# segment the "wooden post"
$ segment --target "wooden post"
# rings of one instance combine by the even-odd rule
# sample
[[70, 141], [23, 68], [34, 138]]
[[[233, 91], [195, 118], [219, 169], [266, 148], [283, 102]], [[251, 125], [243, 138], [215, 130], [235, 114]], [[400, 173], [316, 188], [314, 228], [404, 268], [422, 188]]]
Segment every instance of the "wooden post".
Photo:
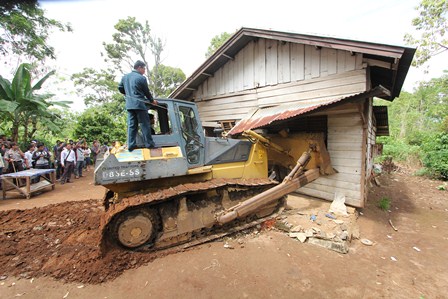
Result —
[[26, 181], [26, 194], [27, 192], [26, 197], [28, 199], [30, 199], [31, 189], [31, 183], [30, 176], [27, 176], [25, 177]]
[[4, 177], [0, 179], [2, 179], [2, 186], [3, 200], [7, 199], [6, 198], [6, 184], [5, 186], [7, 178]]

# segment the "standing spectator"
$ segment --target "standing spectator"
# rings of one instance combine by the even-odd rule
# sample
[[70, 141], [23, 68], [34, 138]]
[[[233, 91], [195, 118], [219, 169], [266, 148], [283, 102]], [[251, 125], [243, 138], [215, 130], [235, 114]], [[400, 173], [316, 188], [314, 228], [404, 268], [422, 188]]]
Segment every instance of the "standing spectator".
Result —
[[100, 152], [100, 148], [99, 143], [97, 140], [94, 140], [91, 150], [93, 158], [93, 164], [95, 168], [95, 166], [97, 157]]
[[33, 153], [35, 152], [35, 148], [34, 144], [30, 144], [27, 149], [27, 151], [23, 154], [25, 155], [25, 159], [26, 163], [25, 162], [26, 169], [30, 169], [34, 167]]
[[75, 149], [74, 147], [76, 162], [74, 171], [75, 173], [75, 178], [78, 179], [83, 176], [82, 173], [84, 162], [84, 152], [82, 148], [82, 146], [80, 142], [79, 142], [75, 145]]
[[89, 166], [91, 163], [91, 157], [90, 159], [91, 154], [91, 150], [90, 148], [86, 146], [87, 147], [83, 147], [84, 157], [85, 162], [84, 165], [86, 172], [90, 171], [89, 170]]
[[56, 171], [56, 179], [59, 180], [61, 176], [63, 171], [61, 161], [61, 154], [65, 147], [65, 143], [62, 142], [58, 140], [58, 141], [54, 148], [53, 147], [55, 157]]
[[[33, 167], [37, 169], [49, 169], [50, 167], [50, 154], [48, 151], [48, 149], [44, 148], [44, 144], [42, 143], [37, 143], [37, 148], [32, 155]], [[33, 179], [33, 183], [35, 183], [39, 182], [40, 178], [41, 177], [36, 177], [38, 178]], [[48, 175], [46, 175], [47, 177], [48, 179]]]
[[50, 153], [44, 148], [44, 144], [40, 143], [38, 144], [37, 145], [37, 150], [33, 153], [32, 158], [34, 162], [34, 167], [37, 169], [48, 169], [50, 166]]
[[4, 158], [6, 151], [6, 145], [7, 147], [6, 137], [4, 135], [0, 135], [0, 153]]
[[[3, 168], [5, 167], [5, 163], [4, 162], [2, 153], [0, 151], [0, 176], [3, 174]], [[0, 189], [1, 189], [2, 185], [2, 181], [0, 177]]]
[[4, 163], [4, 172], [6, 173], [8, 172], [8, 168], [9, 164], [7, 160], [6, 159], [6, 153], [9, 149], [8, 145], [5, 141], [5, 143], [1, 144], [0, 153], [2, 155]]
[[23, 171], [23, 159], [25, 159], [25, 154], [21, 151], [16, 143], [12, 142], [11, 144], [11, 148], [9, 149], [5, 155], [5, 161], [6, 159], [9, 163], [8, 171], [11, 173], [14, 172]]
[[73, 171], [76, 161], [75, 152], [72, 150], [72, 146], [69, 142], [65, 147], [63, 151], [61, 153], [61, 165], [64, 170], [60, 180], [61, 184], [67, 183], [71, 183], [70, 178], [71, 180], [71, 175]]

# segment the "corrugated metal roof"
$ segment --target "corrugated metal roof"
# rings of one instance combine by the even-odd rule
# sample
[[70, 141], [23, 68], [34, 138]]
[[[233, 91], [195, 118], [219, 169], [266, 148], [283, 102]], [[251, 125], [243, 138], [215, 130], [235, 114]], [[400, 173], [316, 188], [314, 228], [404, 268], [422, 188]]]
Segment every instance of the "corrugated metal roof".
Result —
[[385, 95], [389, 92], [380, 86], [369, 91], [340, 97], [323, 99], [311, 100], [304, 102], [290, 103], [267, 108], [260, 108], [250, 115], [238, 122], [228, 133], [229, 135], [233, 135], [241, 133], [247, 130], [264, 127], [275, 122], [299, 116], [323, 108], [328, 108], [346, 101], [358, 99], [362, 99], [374, 96]]

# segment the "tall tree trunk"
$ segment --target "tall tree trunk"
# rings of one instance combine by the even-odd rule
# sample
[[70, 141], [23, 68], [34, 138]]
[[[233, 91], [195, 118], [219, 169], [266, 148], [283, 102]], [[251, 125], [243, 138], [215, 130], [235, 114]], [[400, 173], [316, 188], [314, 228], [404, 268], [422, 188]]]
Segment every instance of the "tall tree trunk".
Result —
[[11, 131], [11, 137], [13, 141], [14, 142], [18, 142], [18, 134], [20, 121], [19, 120], [19, 116], [17, 112], [15, 112]]

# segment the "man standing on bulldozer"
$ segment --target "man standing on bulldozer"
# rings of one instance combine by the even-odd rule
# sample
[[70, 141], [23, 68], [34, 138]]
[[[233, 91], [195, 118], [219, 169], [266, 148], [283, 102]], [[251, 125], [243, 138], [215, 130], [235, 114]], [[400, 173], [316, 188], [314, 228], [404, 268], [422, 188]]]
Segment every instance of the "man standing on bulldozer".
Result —
[[136, 135], [137, 137], [139, 122], [142, 130], [144, 145], [147, 148], [153, 148], [155, 145], [151, 133], [151, 126], [148, 111], [148, 104], [157, 105], [157, 101], [154, 100], [149, 90], [147, 81], [145, 76], [144, 76], [146, 64], [139, 60], [134, 64], [134, 68], [131, 73], [124, 75], [118, 87], [120, 92], [125, 95], [126, 107], [128, 114], [128, 136], [127, 140], [128, 150], [131, 151], [137, 148]]

